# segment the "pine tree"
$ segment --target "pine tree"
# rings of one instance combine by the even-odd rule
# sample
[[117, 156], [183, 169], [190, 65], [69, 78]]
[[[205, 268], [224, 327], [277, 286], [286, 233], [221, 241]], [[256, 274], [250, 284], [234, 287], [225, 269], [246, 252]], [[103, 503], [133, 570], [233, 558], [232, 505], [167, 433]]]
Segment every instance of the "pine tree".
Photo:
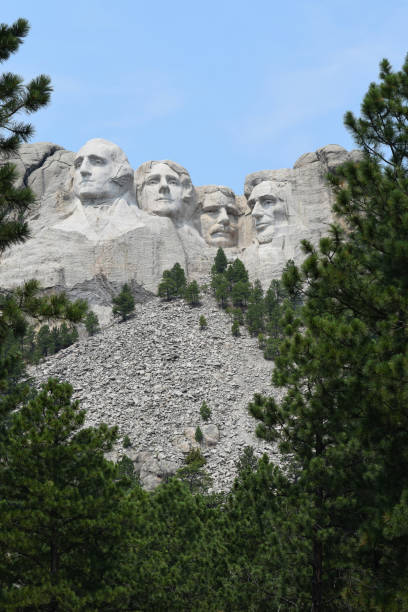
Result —
[[[20, 122], [17, 117], [21, 112], [32, 113], [47, 105], [49, 101], [51, 91], [50, 80], [46, 75], [41, 75], [32, 80], [25, 86], [20, 76], [7, 72], [0, 75], [0, 153], [4, 159], [17, 153], [20, 143], [28, 141], [34, 132], [32, 124]], [[33, 193], [27, 188], [15, 188], [14, 184], [17, 177], [16, 171], [13, 165], [6, 163], [0, 167], [0, 255], [11, 245], [22, 242], [30, 235], [24, 216], [30, 206], [34, 201]], [[10, 26], [0, 23], [0, 63], [9, 59], [10, 55], [16, 52], [29, 30], [28, 22], [24, 19], [19, 19]]]
[[208, 421], [211, 416], [211, 409], [210, 409], [204, 399], [200, 408], [200, 414], [201, 418], [205, 421]]
[[163, 298], [169, 301], [177, 296], [177, 286], [174, 280], [171, 275], [171, 271], [165, 270], [163, 273], [161, 282], [159, 284], [158, 289], [158, 293], [159, 297]]
[[185, 298], [188, 304], [195, 306], [199, 304], [200, 302], [200, 294], [199, 287], [196, 281], [195, 280], [190, 283], [187, 286], [185, 290]]
[[248, 307], [246, 315], [246, 321], [250, 335], [259, 335], [264, 329], [264, 315], [265, 309], [263, 295], [263, 290], [260, 281], [256, 280], [249, 294], [248, 303]]
[[217, 275], [214, 279], [212, 285], [215, 290], [215, 297], [218, 303], [224, 308], [227, 306], [229, 293], [228, 287], [228, 283], [223, 275]]
[[249, 282], [244, 280], [239, 280], [233, 284], [231, 292], [231, 298], [234, 306], [242, 306], [242, 307], [246, 306], [251, 291]]
[[89, 311], [85, 319], [84, 323], [87, 331], [90, 336], [92, 336], [100, 331], [99, 322], [98, 316], [92, 311]]
[[204, 315], [200, 315], [199, 322], [199, 326], [201, 331], [202, 330], [206, 329], [208, 325], [207, 322], [206, 318]]
[[68, 383], [60, 383], [50, 379], [34, 397], [15, 414], [10, 428], [6, 454], [0, 451], [0, 581], [2, 585], [1, 601], [4, 609], [33, 609], [39, 606], [44, 609], [102, 609], [106, 603], [117, 610], [126, 605], [127, 579], [121, 571], [128, 544], [131, 511], [127, 481], [119, 480], [115, 465], [104, 458], [104, 453], [111, 449], [117, 435], [116, 429], [101, 425], [97, 428], [83, 428], [86, 413], [80, 410], [77, 402], [71, 402], [72, 389]]
[[270, 398], [256, 397], [251, 406], [252, 413], [260, 420], [259, 435], [278, 441], [286, 464], [285, 505], [276, 509], [276, 523], [282, 522], [286, 552], [283, 563], [297, 573], [302, 562], [310, 571], [299, 578], [297, 603], [305, 609], [324, 610], [347, 606], [351, 609], [402, 609], [406, 598], [408, 555], [408, 425], [406, 408], [408, 395], [408, 343], [405, 331], [408, 325], [407, 271], [408, 267], [408, 56], [402, 70], [394, 73], [386, 59], [381, 63], [380, 84], [371, 84], [361, 107], [362, 117], [358, 119], [348, 112], [344, 121], [365, 153], [359, 163], [346, 163], [329, 178], [336, 192], [335, 210], [342, 223], [333, 225], [329, 237], [321, 239], [318, 250], [305, 241], [303, 245], [308, 256], [301, 269], [290, 265], [282, 278], [292, 297], [303, 293], [305, 303], [300, 312], [287, 311], [284, 324], [286, 333], [273, 375], [274, 384], [288, 388], [281, 405]]
[[112, 299], [113, 305], [112, 312], [114, 316], [120, 316], [122, 322], [127, 320], [128, 316], [134, 311], [135, 306], [135, 302], [130, 288], [128, 284], [124, 284], [120, 293]]
[[234, 337], [237, 337], [241, 335], [240, 332], [240, 327], [238, 322], [235, 318], [234, 320], [231, 327], [231, 332]]
[[176, 290], [176, 295], [183, 298], [187, 283], [185, 273], [183, 269], [179, 263], [175, 263], [170, 271], [170, 275], [173, 280], [175, 284]]
[[226, 256], [224, 250], [220, 247], [217, 251], [212, 269], [212, 273], [215, 274], [220, 274], [224, 273], [227, 267], [228, 263], [227, 257]]

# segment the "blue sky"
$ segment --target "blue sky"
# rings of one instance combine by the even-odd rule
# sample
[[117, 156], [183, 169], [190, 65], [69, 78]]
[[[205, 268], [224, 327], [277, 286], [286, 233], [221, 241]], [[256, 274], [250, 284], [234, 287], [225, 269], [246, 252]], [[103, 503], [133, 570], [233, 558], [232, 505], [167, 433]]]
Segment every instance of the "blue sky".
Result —
[[150, 159], [172, 159], [187, 167], [195, 184], [225, 184], [241, 194], [246, 173], [262, 169], [291, 167], [300, 155], [332, 142], [350, 148], [354, 146], [341, 121], [346, 109], [358, 113], [362, 98], [370, 82], [377, 79], [379, 61], [387, 56], [396, 70], [400, 68], [408, 51], [408, 1], [391, 0], [388, 6], [376, 0], [334, 0], [248, 1], [212, 0], [196, 3], [190, 1], [86, 0], [63, 3], [47, 0], [18, 0], [2, 5], [0, 21], [10, 23], [20, 16], [30, 20], [31, 32], [17, 54], [2, 66], [3, 70], [16, 72], [28, 79], [41, 73], [50, 74], [54, 88], [51, 105], [31, 117], [36, 130], [35, 140], [51, 141], [76, 152], [89, 138], [102, 137], [121, 145], [134, 167]]

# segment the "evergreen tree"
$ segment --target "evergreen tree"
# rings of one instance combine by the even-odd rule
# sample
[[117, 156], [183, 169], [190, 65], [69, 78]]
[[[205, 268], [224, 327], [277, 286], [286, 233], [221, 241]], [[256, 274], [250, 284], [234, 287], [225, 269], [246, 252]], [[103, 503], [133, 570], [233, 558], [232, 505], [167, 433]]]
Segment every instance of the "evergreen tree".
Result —
[[248, 282], [249, 280], [248, 273], [242, 261], [238, 257], [233, 263], [229, 265], [226, 271], [226, 275], [229, 282], [232, 284], [238, 283], [239, 281]]
[[[178, 262], [177, 264], [176, 262], [170, 271], [170, 275], [173, 280], [175, 284], [176, 290], [176, 295], [183, 298], [187, 283], [185, 273], [183, 269]], [[198, 285], [197, 288], [198, 290]]]
[[84, 323], [87, 331], [90, 336], [92, 336], [100, 331], [98, 316], [92, 311], [89, 311], [85, 319]]
[[115, 316], [120, 316], [122, 321], [126, 321], [128, 317], [134, 310], [135, 306], [135, 302], [130, 288], [128, 284], [124, 284], [120, 293], [112, 299], [113, 305], [112, 311]]
[[200, 300], [200, 294], [199, 287], [196, 281], [195, 280], [190, 283], [187, 286], [185, 290], [185, 298], [187, 302], [191, 305], [195, 306], [199, 304]]
[[263, 295], [263, 290], [260, 281], [256, 280], [250, 292], [248, 300], [248, 307], [246, 315], [246, 321], [250, 335], [259, 335], [264, 329], [264, 313], [265, 309]]
[[178, 478], [184, 482], [192, 493], [198, 493], [205, 494], [211, 484], [211, 478], [204, 468], [207, 461], [199, 448], [191, 450], [185, 458], [185, 465], [177, 471], [176, 476]]
[[240, 327], [238, 322], [235, 318], [234, 320], [231, 327], [231, 332], [234, 337], [236, 337], [240, 336]]
[[214, 282], [212, 283], [215, 288], [215, 297], [218, 303], [224, 308], [227, 306], [229, 293], [228, 287], [228, 283], [223, 275], [219, 275], [214, 278]]
[[199, 326], [201, 330], [206, 329], [208, 324], [207, 323], [206, 317], [204, 315], [200, 315], [199, 322]]
[[169, 301], [177, 296], [177, 286], [175, 281], [171, 275], [171, 271], [165, 270], [163, 273], [161, 282], [159, 284], [158, 289], [158, 293], [159, 297], [163, 298]]
[[240, 306], [245, 307], [251, 291], [249, 282], [244, 280], [238, 280], [233, 286], [231, 292], [231, 298], [234, 306]]
[[224, 273], [227, 268], [228, 262], [227, 258], [224, 251], [220, 246], [217, 251], [212, 269], [212, 273], [215, 274], [220, 274]]
[[200, 408], [200, 414], [201, 418], [205, 421], [208, 421], [211, 416], [211, 409], [210, 409], [204, 399]]
[[276, 509], [276, 524], [281, 523], [286, 533], [284, 566], [297, 573], [301, 562], [310, 569], [298, 581], [297, 603], [304, 609], [403, 609], [408, 578], [408, 505], [408, 427], [406, 407], [408, 394], [408, 345], [405, 330], [408, 325], [407, 273], [408, 263], [408, 173], [407, 165], [408, 121], [408, 57], [401, 71], [394, 73], [386, 59], [381, 63], [380, 84], [371, 84], [361, 108], [362, 116], [359, 120], [350, 113], [346, 113], [345, 122], [364, 151], [364, 157], [357, 163], [347, 163], [329, 178], [337, 194], [334, 210], [341, 219], [341, 225], [333, 225], [329, 237], [321, 239], [318, 250], [305, 241], [304, 248], [308, 256], [300, 270], [293, 265], [285, 271], [284, 282], [292, 297], [303, 293], [305, 304], [299, 313], [287, 311], [285, 318], [286, 339], [281, 345], [273, 376], [274, 384], [288, 388], [284, 400], [279, 405], [270, 398], [256, 397], [250, 410], [262, 422], [257, 431], [263, 437], [279, 441], [286, 464], [285, 503]]
[[[47, 105], [49, 101], [51, 91], [50, 80], [46, 75], [41, 75], [33, 79], [25, 86], [20, 76], [7, 72], [0, 75], [0, 154], [5, 158], [17, 153], [20, 143], [28, 141], [34, 132], [32, 125], [18, 120], [18, 116], [21, 112], [32, 113]], [[11, 245], [24, 241], [29, 235], [28, 225], [24, 219], [29, 206], [34, 202], [34, 196], [29, 188], [18, 188], [14, 186], [17, 176], [14, 165], [6, 163], [0, 167], [0, 255]], [[19, 19], [10, 26], [6, 24], [0, 24], [0, 62], [3, 62], [18, 50], [29, 30], [28, 22], [24, 19]]]
[[69, 384], [50, 379], [34, 397], [15, 414], [10, 428], [6, 454], [0, 451], [0, 563], [1, 603], [3, 609], [100, 609], [107, 606], [118, 610], [127, 603], [127, 577], [121, 571], [128, 544], [129, 530], [130, 499], [127, 494], [128, 482], [118, 480], [116, 467], [104, 458], [104, 453], [111, 449], [116, 437], [116, 428], [110, 429], [105, 425], [94, 428], [82, 429], [86, 412], [79, 410], [78, 402], [71, 402], [72, 389]]

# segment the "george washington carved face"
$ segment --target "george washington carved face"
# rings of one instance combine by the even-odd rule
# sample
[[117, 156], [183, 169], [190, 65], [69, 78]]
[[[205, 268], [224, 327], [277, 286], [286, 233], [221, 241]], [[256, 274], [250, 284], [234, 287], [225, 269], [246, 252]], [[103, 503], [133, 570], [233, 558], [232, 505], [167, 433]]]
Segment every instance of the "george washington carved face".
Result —
[[75, 157], [74, 166], [73, 191], [83, 204], [96, 206], [104, 204], [110, 204], [132, 188], [133, 173], [125, 154], [116, 144], [102, 139], [92, 139], [81, 148]]

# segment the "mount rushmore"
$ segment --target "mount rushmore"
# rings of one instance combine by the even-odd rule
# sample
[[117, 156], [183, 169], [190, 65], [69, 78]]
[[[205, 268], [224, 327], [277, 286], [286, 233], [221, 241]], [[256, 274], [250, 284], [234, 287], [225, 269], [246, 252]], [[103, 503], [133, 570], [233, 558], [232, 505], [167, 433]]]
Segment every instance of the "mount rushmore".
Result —
[[187, 169], [170, 160], [148, 161], [133, 170], [124, 151], [114, 143], [100, 138], [90, 139], [76, 154], [51, 143], [24, 144], [20, 149], [18, 157], [9, 160], [17, 166], [21, 184], [30, 187], [37, 198], [28, 219], [32, 237], [28, 241], [9, 250], [0, 259], [0, 287], [11, 288], [31, 278], [37, 278], [45, 289], [65, 290], [71, 298], [85, 297], [104, 323], [110, 318], [110, 295], [125, 282], [130, 283], [136, 293], [156, 292], [163, 271], [178, 262], [186, 271], [188, 278], [199, 280], [207, 276], [218, 247], [223, 247], [229, 259], [241, 257], [252, 279], [259, 278], [265, 287], [280, 274], [287, 259], [302, 260], [300, 242], [304, 237], [315, 243], [327, 230], [332, 218], [333, 195], [325, 179], [326, 174], [349, 159], [358, 159], [360, 151], [347, 151], [339, 145], [329, 145], [301, 156], [291, 169], [263, 170], [247, 175], [242, 195], [236, 195], [229, 187], [216, 185], [194, 186]]

